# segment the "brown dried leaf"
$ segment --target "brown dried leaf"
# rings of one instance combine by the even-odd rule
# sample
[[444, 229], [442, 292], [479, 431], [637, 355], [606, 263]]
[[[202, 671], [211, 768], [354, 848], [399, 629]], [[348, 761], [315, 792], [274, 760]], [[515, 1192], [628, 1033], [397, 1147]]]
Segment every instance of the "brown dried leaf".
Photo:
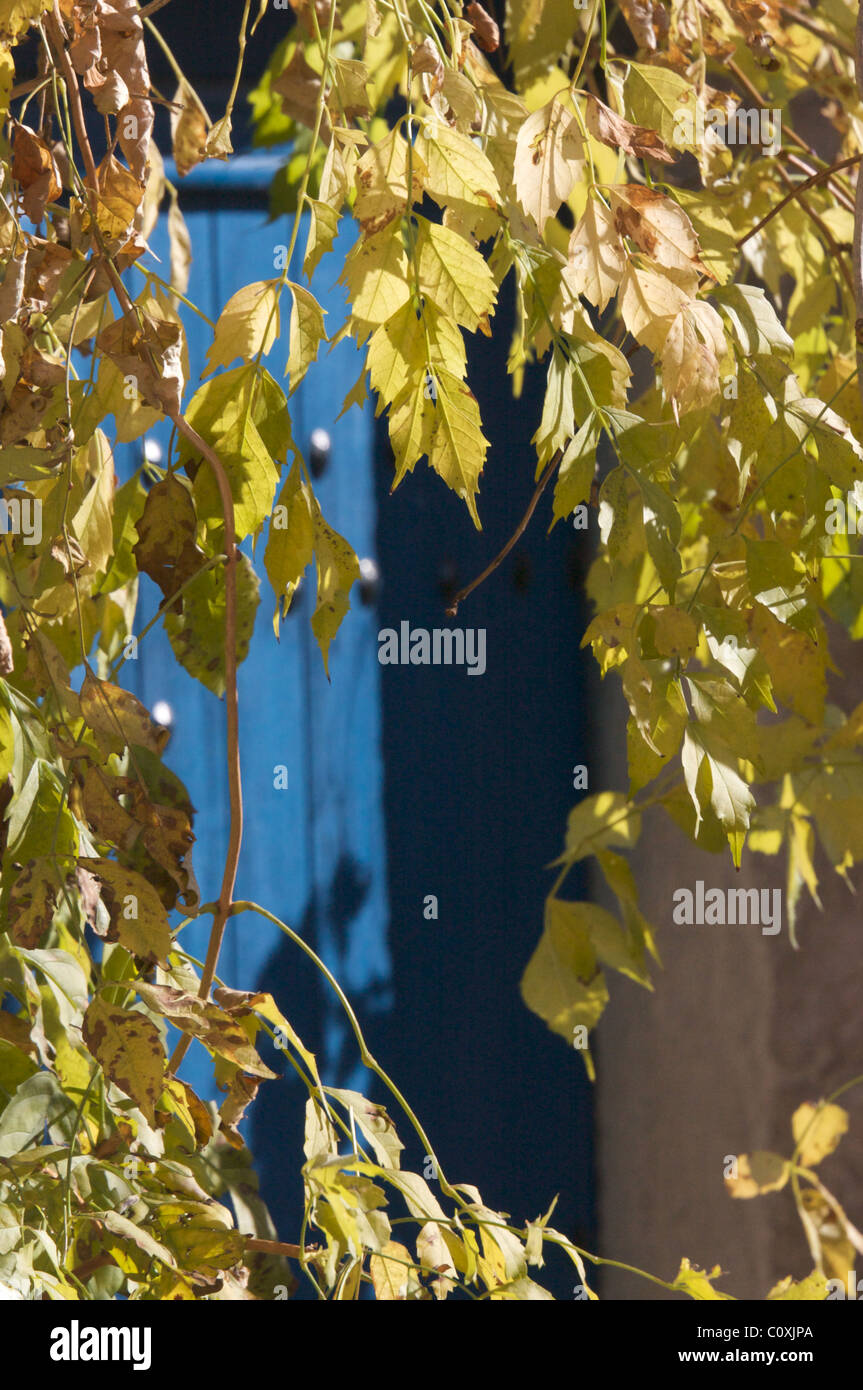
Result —
[[667, 163], [674, 162], [676, 155], [664, 143], [657, 132], [648, 128], [632, 124], [589, 93], [586, 114], [586, 124], [589, 132], [597, 139], [613, 149], [620, 149], [630, 155], [640, 158], [648, 158]]
[[[290, 118], [310, 128], [314, 128], [321, 85], [321, 77], [307, 62], [302, 47], [298, 47], [284, 70], [272, 83], [272, 90], [281, 97], [283, 110]], [[325, 116], [322, 125], [322, 133], [326, 141], [325, 127], [329, 129]]]
[[410, 63], [411, 71], [414, 75], [427, 75], [429, 79], [427, 86], [427, 97], [436, 94], [442, 87], [444, 76], [444, 66], [439, 53], [433, 42], [428, 38], [424, 38], [412, 51]]
[[23, 190], [23, 207], [26, 215], [35, 225], [41, 221], [46, 204], [55, 201], [61, 194], [61, 181], [50, 147], [28, 127], [16, 123], [14, 127], [13, 144], [12, 177], [19, 182]]
[[90, 1053], [100, 1064], [108, 1078], [136, 1103], [151, 1125], [155, 1123], [155, 1105], [162, 1091], [165, 1069], [165, 1057], [159, 1032], [154, 1024], [140, 1012], [120, 1008], [97, 996], [89, 1004], [82, 1025], [82, 1037]]
[[206, 558], [196, 543], [197, 520], [193, 500], [188, 490], [175, 477], [169, 477], [154, 485], [149, 491], [142, 516], [135, 523], [139, 538], [132, 550], [139, 570], [152, 578], [166, 599], [173, 597], [177, 590], [201, 568]]
[[493, 52], [498, 49], [500, 41], [499, 27], [494, 20], [476, 0], [472, 0], [465, 8], [465, 15], [473, 26], [477, 45], [486, 52]]
[[[98, 908], [101, 901], [101, 896], [99, 882], [94, 875], [79, 864], [75, 874], [85, 917], [91, 928], [100, 936]], [[82, 754], [86, 751], [86, 746], [81, 744]]]
[[136, 981], [135, 988], [145, 1002], [156, 1012], [166, 1017], [179, 1028], [197, 1038], [213, 1051], [233, 1062], [243, 1071], [263, 1079], [273, 1079], [275, 1075], [261, 1060], [241, 1025], [219, 1006], [172, 987]]
[[132, 96], [124, 107], [119, 112], [117, 125], [119, 144], [135, 178], [141, 181], [145, 180], [148, 169], [151, 136], [154, 122], [154, 116], [152, 104], [149, 100], [139, 96]]
[[209, 121], [188, 86], [181, 83], [175, 95], [171, 113], [171, 122], [173, 154], [178, 173], [182, 178], [206, 158], [206, 149]]
[[227, 1095], [219, 1109], [220, 1123], [220, 1130], [229, 1144], [234, 1148], [241, 1149], [245, 1147], [245, 1143], [237, 1128], [244, 1116], [246, 1110], [254, 1099], [261, 1083], [261, 1078], [246, 1075], [241, 1071], [236, 1071], [230, 1081]]
[[668, 14], [659, 0], [620, 0], [620, 9], [632, 34], [639, 46], [653, 52], [658, 48], [660, 39], [668, 32], [669, 24]]
[[[143, 322], [143, 330], [136, 315], [126, 315], [103, 330], [97, 341], [97, 347], [115, 363], [122, 373], [135, 379], [139, 394], [147, 404], [166, 411], [179, 411], [184, 381], [182, 365], [182, 330], [178, 323], [140, 311]], [[149, 359], [149, 353], [154, 358], [158, 371], [154, 371]]]
[[98, 111], [103, 115], [115, 115], [127, 105], [130, 99], [128, 87], [122, 77], [116, 72], [101, 73], [97, 68], [91, 68], [84, 76], [84, 86], [89, 90]]
[[616, 227], [619, 233], [629, 237], [654, 261], [675, 271], [683, 272], [693, 291], [701, 275], [715, 278], [699, 258], [700, 246], [697, 235], [687, 215], [677, 203], [657, 190], [632, 184], [610, 187], [609, 192]]

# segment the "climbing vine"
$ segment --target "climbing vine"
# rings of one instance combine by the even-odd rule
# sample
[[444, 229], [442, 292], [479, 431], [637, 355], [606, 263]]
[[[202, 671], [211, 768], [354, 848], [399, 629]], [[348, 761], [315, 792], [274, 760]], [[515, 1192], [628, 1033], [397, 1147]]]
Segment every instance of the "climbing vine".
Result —
[[[481, 529], [483, 469], [494, 467], [468, 376], [466, 335], [492, 335], [502, 286], [516, 298], [505, 388], [519, 394], [527, 370], [546, 373], [531, 465], [506, 461], [525, 489], [525, 516], [514, 537], [450, 606], [453, 617], [542, 510], [552, 525], [594, 517], [600, 535], [587, 586], [596, 612], [583, 640], [626, 695], [629, 787], [584, 796], [570, 814], [541, 938], [522, 978], [524, 1001], [594, 1069], [588, 1038], [608, 1003], [608, 969], [649, 987], [658, 949], [627, 859], [646, 813], [666, 812], [701, 849], [785, 854], [788, 928], [804, 888], [817, 902], [816, 842], [843, 876], [863, 857], [863, 712], [827, 701], [831, 621], [860, 636], [863, 579], [853, 520], [863, 500], [863, 436], [857, 335], [863, 312], [861, 226], [855, 212], [863, 120], [853, 6], [837, 0], [803, 11], [769, 0], [510, 1], [497, 19], [475, 0], [292, 0], [284, 37], [250, 99], [256, 140], [290, 148], [273, 197], [293, 214], [290, 239], [270, 273], [233, 294], [213, 325], [200, 385], [191, 380], [186, 337], [191, 242], [181, 211], [183, 178], [205, 159], [229, 160], [246, 49], [268, 2], [238, 6], [237, 66], [225, 112], [209, 113], [157, 29], [162, 0], [0, 0], [0, 483], [4, 526], [0, 538], [0, 1284], [10, 1298], [171, 1300], [285, 1298], [304, 1280], [324, 1299], [354, 1299], [370, 1284], [377, 1299], [542, 1299], [545, 1259], [569, 1258], [579, 1296], [594, 1298], [587, 1267], [616, 1262], [581, 1249], [551, 1224], [555, 1201], [537, 1194], [538, 1216], [519, 1225], [443, 1175], [425, 1126], [369, 1049], [343, 989], [302, 937], [264, 906], [234, 898], [244, 819], [237, 681], [261, 598], [261, 575], [240, 544], [259, 537], [276, 635], [304, 574], [314, 564], [313, 630], [325, 670], [360, 571], [352, 546], [325, 519], [291, 427], [291, 397], [325, 348], [351, 336], [363, 366], [343, 408], [385, 412], [397, 487], [425, 460]], [[225, 705], [230, 827], [222, 880], [203, 904], [192, 866], [194, 812], [181, 779], [162, 762], [168, 733], [120, 682], [136, 633], [138, 577], [144, 573], [162, 592], [159, 614], [178, 664]], [[218, 975], [224, 933], [250, 931], [263, 917], [312, 960], [337, 996], [384, 1105], [327, 1085], [276, 998], [235, 990]], [[738, 1155], [725, 1179], [733, 1199], [788, 1188], [801, 1217], [814, 1272], [798, 1284], [782, 1278], [766, 1297], [820, 1299], [852, 1269], [862, 1238], [815, 1170], [848, 1128], [839, 1093], [792, 1116], [792, 1153]], [[277, 1233], [260, 1197], [239, 1124], [273, 1074], [256, 1049], [260, 1034], [274, 1040], [307, 1089], [302, 1229]], [[313, 279], [341, 227], [350, 230], [344, 323], [327, 327]], [[165, 420], [172, 426], [169, 456], [118, 484], [112, 452]], [[593, 857], [620, 910], [560, 896], [571, 868]], [[208, 1050], [224, 1101], [208, 1107], [177, 1072], [193, 1041]], [[829, 160], [798, 131], [796, 97], [813, 94], [831, 131]], [[644, 1278], [695, 1299], [730, 1298], [684, 1258], [674, 1279]], [[392, 1109], [399, 1110], [431, 1162], [437, 1184], [404, 1168]], [[201, 917], [212, 922], [204, 961], [184, 951], [182, 929]], [[156, 91], [147, 64], [154, 43], [168, 58], [177, 89]], [[147, 243], [160, 216], [168, 220], [170, 266], [157, 262]]]

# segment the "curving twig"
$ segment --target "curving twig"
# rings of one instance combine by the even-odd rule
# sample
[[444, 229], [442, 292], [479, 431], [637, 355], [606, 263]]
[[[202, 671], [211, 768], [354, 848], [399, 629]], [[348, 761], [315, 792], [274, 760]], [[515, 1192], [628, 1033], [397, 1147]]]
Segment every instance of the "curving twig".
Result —
[[860, 163], [863, 155], [857, 154], [847, 158], [828, 168], [815, 173], [798, 185], [794, 186], [763, 218], [735, 243], [738, 250], [748, 241], [755, 235], [790, 202], [804, 194], [808, 189], [828, 180], [839, 171]]
[[457, 593], [452, 603], [446, 610], [446, 616], [451, 618], [456, 616], [460, 603], [466, 598], [495, 571], [510, 552], [525, 531], [542, 494], [561, 461], [564, 450], [558, 449], [552, 457], [538, 483], [525, 513], [513, 534], [498, 554], [482, 572], [469, 584]]

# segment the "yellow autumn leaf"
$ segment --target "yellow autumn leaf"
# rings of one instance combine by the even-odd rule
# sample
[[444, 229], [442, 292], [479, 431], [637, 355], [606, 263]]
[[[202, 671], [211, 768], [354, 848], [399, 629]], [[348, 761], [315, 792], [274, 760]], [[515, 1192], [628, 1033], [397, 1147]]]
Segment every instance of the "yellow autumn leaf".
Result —
[[276, 281], [259, 281], [244, 286], [229, 299], [216, 322], [213, 341], [208, 350], [204, 376], [221, 366], [229, 366], [238, 357], [249, 363], [258, 355], [264, 356], [269, 352], [279, 332], [278, 287]]
[[467, 385], [444, 369], [435, 375], [436, 393], [429, 428], [428, 454], [430, 465], [465, 502], [477, 530], [481, 528], [475, 502], [479, 481], [489, 443], [482, 433], [478, 403]]
[[409, 151], [407, 142], [399, 129], [391, 130], [382, 140], [370, 146], [358, 161], [355, 176], [357, 191], [354, 214], [365, 236], [370, 236], [382, 230], [396, 218], [401, 216], [409, 205], [421, 199], [426, 167], [415, 149], [410, 157], [411, 173], [411, 188], [408, 192], [408, 173]]
[[682, 1258], [679, 1270], [672, 1287], [685, 1293], [691, 1298], [698, 1301], [731, 1300], [733, 1296], [716, 1290], [713, 1286], [713, 1281], [722, 1276], [723, 1272], [718, 1265], [709, 1273], [691, 1265], [688, 1259]]
[[347, 286], [350, 299], [353, 330], [362, 342], [374, 326], [387, 322], [410, 297], [407, 258], [401, 238], [388, 228], [372, 236], [359, 239], [347, 257], [339, 280]]
[[107, 934], [108, 941], [117, 941], [135, 956], [148, 963], [167, 967], [167, 957], [172, 945], [171, 933], [166, 914], [157, 892], [142, 875], [107, 858], [79, 858], [78, 864], [102, 882], [101, 895], [109, 914], [111, 924]]
[[451, 206], [455, 203], [465, 203], [493, 208], [500, 197], [497, 177], [489, 159], [478, 145], [469, 136], [443, 124], [429, 123], [417, 138], [416, 146], [426, 167], [425, 190], [440, 206]]
[[106, 1076], [137, 1104], [151, 1125], [155, 1123], [155, 1104], [161, 1092], [165, 1068], [165, 1056], [159, 1032], [153, 1023], [141, 1013], [109, 1004], [97, 994], [87, 1007], [82, 1026], [82, 1036], [89, 1051], [102, 1068]]
[[805, 1102], [794, 1113], [792, 1120], [792, 1129], [795, 1145], [800, 1145], [798, 1160], [803, 1166], [814, 1167], [835, 1150], [849, 1126], [848, 1112], [838, 1105], [831, 1102], [820, 1107]]
[[308, 197], [307, 204], [310, 216], [309, 230], [303, 264], [303, 270], [307, 277], [311, 278], [322, 256], [331, 249], [338, 228], [339, 212], [327, 203]]
[[563, 282], [574, 296], [584, 294], [590, 303], [603, 310], [617, 290], [626, 265], [626, 254], [614, 222], [613, 213], [597, 195], [590, 196], [583, 215], [570, 236], [567, 263], [562, 272]]
[[294, 391], [305, 375], [312, 362], [316, 360], [320, 343], [327, 340], [323, 321], [325, 312], [312, 294], [300, 285], [288, 282], [293, 301], [290, 321], [289, 342], [289, 356], [285, 374], [290, 376], [290, 392]]
[[107, 155], [96, 170], [98, 194], [95, 210], [96, 221], [103, 236], [109, 241], [115, 241], [128, 236], [145, 194], [145, 184], [139, 180], [112, 155]]
[[745, 1199], [783, 1189], [790, 1175], [790, 1163], [779, 1155], [766, 1151], [755, 1151], [751, 1155], [743, 1154], [737, 1158], [737, 1177], [729, 1176], [725, 1178], [725, 1186], [731, 1196], [738, 1199]]
[[420, 288], [443, 313], [451, 317], [470, 331], [474, 331], [492, 310], [496, 299], [496, 289], [493, 276], [485, 259], [464, 237], [447, 227], [423, 221], [420, 225], [418, 248]]
[[329, 677], [329, 648], [335, 634], [350, 606], [349, 593], [353, 583], [360, 576], [359, 563], [355, 553], [347, 541], [327, 524], [317, 507], [314, 514], [315, 538], [315, 553], [317, 568], [317, 604], [311, 620], [311, 625], [323, 657], [325, 672]]
[[264, 564], [277, 599], [274, 617], [274, 629], [278, 637], [279, 611], [287, 614], [300, 579], [314, 555], [315, 528], [314, 523], [314, 503], [309, 489], [302, 479], [299, 462], [296, 460], [280, 493], [270, 521], [268, 538], [264, 554]]
[[415, 1271], [415, 1266], [409, 1251], [404, 1245], [394, 1241], [387, 1241], [378, 1253], [372, 1253], [369, 1263], [369, 1272], [371, 1276], [376, 1299], [380, 1301], [405, 1301], [412, 1292], [416, 1292], [420, 1287]]
[[0, 34], [14, 38], [22, 33], [43, 14], [53, 8], [53, 0], [3, 0], [0, 4]]

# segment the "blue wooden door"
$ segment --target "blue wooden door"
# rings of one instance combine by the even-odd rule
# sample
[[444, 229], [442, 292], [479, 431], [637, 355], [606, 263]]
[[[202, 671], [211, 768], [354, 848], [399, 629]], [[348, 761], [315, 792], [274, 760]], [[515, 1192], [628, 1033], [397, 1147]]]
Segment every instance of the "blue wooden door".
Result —
[[[548, 538], [540, 514], [515, 554], [459, 613], [458, 624], [487, 629], [487, 671], [478, 679], [459, 669], [379, 666], [378, 631], [407, 621], [430, 629], [444, 625], [446, 597], [480, 570], [518, 522], [533, 488], [532, 433], [541, 410], [541, 375], [529, 375], [523, 398], [512, 400], [504, 368], [511, 308], [504, 298], [494, 339], [471, 345], [470, 379], [479, 398], [493, 453], [479, 499], [485, 533], [477, 535], [462, 504], [423, 466], [391, 498], [392, 463], [383, 422], [356, 408], [335, 420], [360, 368], [359, 354], [347, 343], [313, 367], [291, 402], [295, 440], [305, 452], [316, 428], [331, 435], [330, 463], [314, 484], [325, 515], [362, 556], [379, 561], [381, 598], [366, 608], [357, 595], [332, 647], [329, 685], [309, 625], [308, 593], [299, 596], [275, 643], [266, 581], [249, 656], [239, 671], [246, 832], [237, 890], [285, 918], [311, 942], [346, 987], [376, 1052], [428, 1126], [450, 1176], [477, 1184], [488, 1202], [523, 1222], [560, 1193], [559, 1224], [588, 1244], [593, 1236], [591, 1101], [580, 1059], [522, 1005], [517, 981], [540, 933], [546, 864], [559, 852], [566, 814], [574, 801], [572, 764], [591, 763], [585, 661], [577, 651], [586, 616], [580, 592], [590, 541], [562, 525]], [[212, 318], [241, 284], [273, 276], [273, 248], [289, 241], [289, 225], [266, 220], [265, 189], [281, 158], [256, 156], [196, 169], [183, 184], [183, 204], [195, 250], [189, 294]], [[197, 810], [195, 865], [204, 900], [217, 897], [228, 830], [223, 705], [180, 671], [161, 630], [147, 638], [131, 679], [148, 706], [165, 699], [176, 715], [168, 759], [184, 779]], [[319, 1059], [325, 1081], [386, 1099], [361, 1067], [339, 1008], [313, 968], [278, 930], [250, 916], [229, 924], [219, 972], [232, 986], [270, 990]], [[266, 1198], [283, 1239], [295, 1239], [301, 1206], [302, 1089], [290, 1073], [263, 1088], [246, 1129]], [[337, 280], [350, 231], [320, 265], [314, 286], [335, 330], [343, 320]], [[193, 1047], [182, 1073], [203, 1095], [212, 1096], [209, 1059]], [[193, 366], [201, 364], [211, 336], [207, 326], [186, 315]], [[425, 1172], [425, 1159], [399, 1116], [406, 1165]], [[188, 949], [202, 957], [210, 919], [183, 932]], [[143, 580], [139, 627], [154, 613], [159, 594]], [[566, 1270], [547, 1281], [558, 1297], [568, 1297], [571, 1281]], [[273, 769], [288, 768], [288, 790], [275, 790]], [[423, 915], [428, 894], [438, 898], [438, 919]], [[167, 260], [162, 233], [152, 245]], [[278, 343], [269, 364], [279, 374]]]
[[[254, 900], [302, 931], [343, 984], [361, 1011], [386, 1006], [390, 992], [379, 695], [375, 613], [357, 600], [331, 649], [329, 683], [309, 626], [310, 594], [301, 592], [276, 641], [272, 627], [273, 595], [264, 575], [259, 540], [256, 567], [263, 579], [252, 646], [239, 674], [240, 734], [246, 825], [235, 898]], [[251, 281], [274, 277], [275, 248], [289, 242], [288, 220], [267, 221], [266, 194], [276, 163], [270, 156], [247, 156], [223, 166], [211, 164], [195, 170], [181, 186], [194, 251], [188, 297], [214, 320], [232, 293]], [[177, 666], [161, 623], [141, 643], [138, 661], [125, 663], [123, 676], [151, 710], [161, 700], [173, 711], [173, 734], [165, 759], [184, 780], [196, 810], [193, 861], [204, 902], [218, 896], [228, 835], [224, 705]], [[314, 430], [326, 430], [331, 442], [327, 464], [315, 485], [324, 516], [365, 558], [373, 553], [375, 518], [371, 411], [353, 409], [336, 422], [343, 400], [357, 377], [359, 358], [350, 344], [343, 344], [310, 373], [291, 401], [294, 438], [306, 457]], [[286, 940], [279, 930], [255, 915], [229, 922], [218, 972], [233, 988], [272, 988], [298, 1028], [306, 1021], [326, 1079], [334, 1085], [363, 1085], [338, 1004], [322, 981], [297, 963], [297, 1000], [292, 975], [283, 969], [275, 983], [266, 964]], [[320, 267], [316, 292], [332, 323], [341, 323], [342, 294], [335, 282], [343, 257], [338, 244]], [[206, 322], [184, 310], [193, 388], [213, 336]], [[193, 1045], [180, 1073], [205, 1097], [215, 1098], [208, 1055]], [[154, 615], [161, 595], [145, 576], [141, 582], [137, 631]], [[202, 958], [211, 918], [184, 929], [184, 949]], [[163, 218], [150, 244], [166, 265], [169, 252]], [[286, 342], [276, 344], [269, 367], [280, 378], [287, 352]], [[167, 432], [155, 431], [147, 446], [167, 448]], [[140, 447], [128, 449], [125, 473], [141, 460]], [[287, 770], [287, 788], [277, 786], [279, 768]]]

